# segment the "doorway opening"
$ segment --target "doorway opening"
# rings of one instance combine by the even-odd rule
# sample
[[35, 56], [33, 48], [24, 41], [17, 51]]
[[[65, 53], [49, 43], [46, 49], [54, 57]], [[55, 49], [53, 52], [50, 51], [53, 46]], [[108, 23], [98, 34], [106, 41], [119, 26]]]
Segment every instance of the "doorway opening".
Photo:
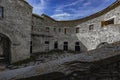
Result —
[[0, 34], [0, 63], [5, 63], [10, 64], [11, 60], [11, 43], [10, 39], [6, 36], [2, 34]]
[[58, 49], [58, 43], [57, 40], [54, 44], [54, 49]]
[[81, 51], [80, 47], [80, 43], [78, 42], [76, 42], [75, 45], [75, 51]]
[[64, 43], [63, 47], [64, 51], [68, 51], [68, 42], [64, 42]]

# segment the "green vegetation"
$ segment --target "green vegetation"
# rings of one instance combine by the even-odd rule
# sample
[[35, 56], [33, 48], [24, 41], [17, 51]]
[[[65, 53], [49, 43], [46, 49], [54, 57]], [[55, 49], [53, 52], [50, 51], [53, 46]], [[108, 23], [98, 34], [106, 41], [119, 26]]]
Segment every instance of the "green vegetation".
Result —
[[58, 55], [58, 56], [67, 52], [68, 53], [74, 53], [72, 54], [81, 53], [79, 52], [72, 51], [70, 50], [66, 51], [60, 50], [52, 50], [48, 52], [44, 52], [32, 53], [30, 58], [17, 62], [12, 64], [12, 65], [16, 66], [20, 66], [20, 65], [29, 63], [30, 62], [35, 62], [37, 58], [38, 60], [39, 56], [47, 58], [52, 57], [52, 55]]
[[32, 61], [34, 61], [36, 60], [32, 57], [29, 58], [21, 61], [19, 61], [17, 62], [12, 64], [12, 65], [17, 66], [19, 66], [23, 64], [26, 64]]

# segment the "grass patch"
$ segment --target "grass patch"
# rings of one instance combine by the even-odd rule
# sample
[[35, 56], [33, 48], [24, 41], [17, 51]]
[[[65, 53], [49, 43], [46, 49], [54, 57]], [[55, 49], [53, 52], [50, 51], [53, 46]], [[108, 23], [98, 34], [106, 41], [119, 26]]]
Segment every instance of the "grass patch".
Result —
[[12, 65], [17, 66], [19, 66], [23, 64], [26, 64], [32, 61], [35, 61], [35, 57], [33, 56], [30, 57], [30, 58], [23, 60], [17, 62], [12, 64]]
[[77, 52], [69, 50], [68, 51], [58, 50], [52, 50], [48, 52], [44, 52], [32, 53], [30, 57], [30, 58], [20, 61], [17, 62], [12, 64], [12, 65], [17, 66], [21, 66], [19, 65], [30, 63], [28, 62], [36, 61], [36, 59], [40, 56], [44, 56], [46, 58], [50, 57], [55, 54], [55, 55], [59, 55], [58, 56], [67, 52], [67, 53], [71, 53], [75, 54]]

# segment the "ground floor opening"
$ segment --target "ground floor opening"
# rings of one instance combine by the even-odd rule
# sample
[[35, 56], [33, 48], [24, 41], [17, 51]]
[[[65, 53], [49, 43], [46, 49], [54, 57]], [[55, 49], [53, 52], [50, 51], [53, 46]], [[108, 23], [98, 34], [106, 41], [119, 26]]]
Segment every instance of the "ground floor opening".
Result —
[[0, 63], [10, 63], [10, 54], [11, 56], [10, 51], [11, 53], [10, 48], [11, 44], [10, 39], [6, 36], [2, 34], [0, 34]]
[[75, 45], [75, 51], [81, 51], [80, 47], [80, 43], [78, 42], [76, 42]]
[[68, 51], [68, 42], [64, 42], [63, 49], [64, 51]]

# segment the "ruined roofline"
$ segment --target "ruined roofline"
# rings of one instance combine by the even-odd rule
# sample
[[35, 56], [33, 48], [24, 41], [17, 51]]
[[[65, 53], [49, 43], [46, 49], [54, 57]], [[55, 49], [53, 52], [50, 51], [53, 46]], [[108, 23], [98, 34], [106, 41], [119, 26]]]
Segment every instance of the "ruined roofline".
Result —
[[37, 14], [33, 13], [32, 16], [39, 18], [44, 19], [43, 17]]
[[58, 21], [45, 14], [40, 15], [43, 17], [46, 17], [54, 21]]
[[23, 2], [31, 8], [34, 8], [27, 2], [25, 1], [27, 0], [18, 0]]
[[84, 18], [73, 20], [66, 20], [56, 21], [59, 22], [74, 22], [78, 21], [82, 22], [87, 21], [94, 18], [98, 17], [105, 14], [106, 13], [114, 9], [120, 5], [120, 0], [116, 0], [115, 2], [106, 8], [102, 10], [91, 15]]
[[112, 10], [120, 5], [120, 0], [116, 0], [115, 2], [106, 8], [96, 13], [91, 15], [84, 18], [73, 20], [67, 20], [63, 21], [65, 20], [58, 21], [45, 14], [42, 14], [41, 16], [42, 18], [46, 17], [56, 22], [80, 22], [81, 23], [89, 20], [100, 16], [103, 15], [108, 12]]

